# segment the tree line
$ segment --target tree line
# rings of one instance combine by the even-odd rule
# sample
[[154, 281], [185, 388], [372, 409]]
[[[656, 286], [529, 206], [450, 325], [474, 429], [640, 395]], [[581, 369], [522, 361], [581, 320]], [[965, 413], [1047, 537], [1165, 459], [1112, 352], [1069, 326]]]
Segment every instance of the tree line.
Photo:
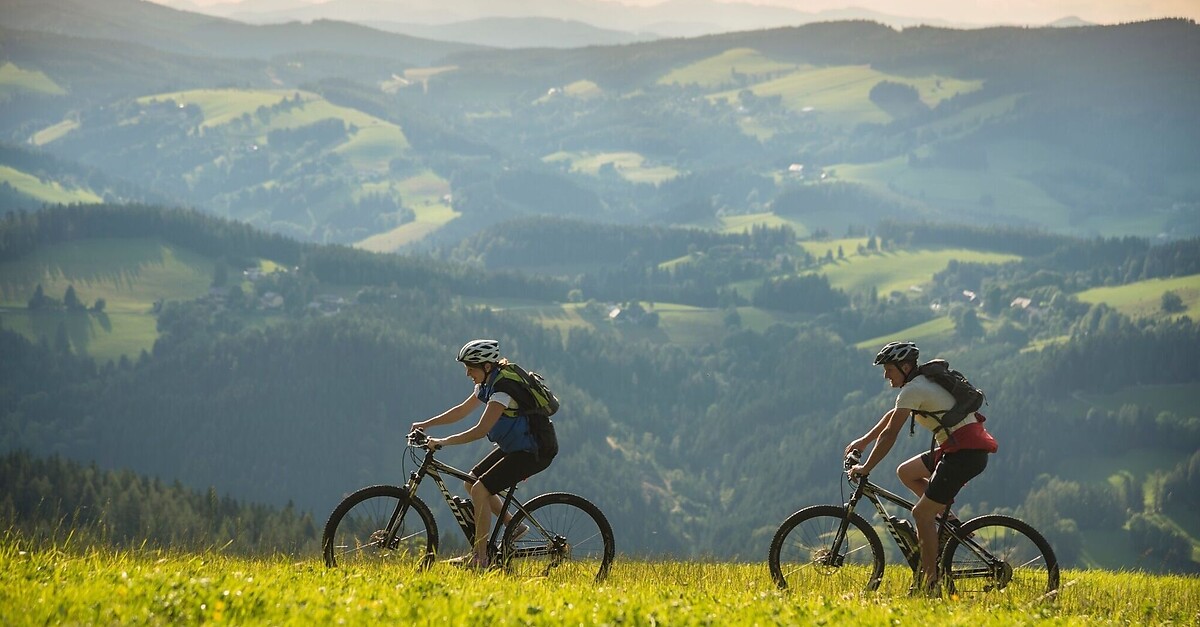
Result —
[[[301, 271], [288, 275], [300, 290], [334, 283], [371, 285], [355, 307], [329, 319], [293, 312], [270, 326], [208, 301], [169, 303], [159, 315], [159, 338], [151, 352], [104, 365], [0, 328], [0, 427], [0, 445], [172, 478], [195, 488], [216, 485], [242, 499], [324, 515], [344, 493], [367, 483], [399, 482], [406, 473], [400, 445], [406, 425], [437, 413], [470, 393], [453, 356], [467, 338], [497, 337], [508, 358], [546, 374], [564, 406], [555, 419], [563, 451], [550, 470], [530, 480], [524, 494], [561, 489], [579, 492], [600, 505], [617, 529], [619, 542], [631, 552], [760, 559], [772, 527], [799, 506], [837, 500], [842, 447], [872, 425], [895, 400], [870, 364], [874, 348], [856, 349], [846, 329], [887, 329], [886, 321], [918, 320], [925, 305], [858, 294], [834, 311], [757, 331], [736, 328], [694, 348], [626, 339], [605, 327], [552, 331], [515, 314], [457, 305], [457, 297], [481, 289], [475, 280], [437, 279], [439, 270], [457, 265], [325, 247], [328, 266], [309, 266], [320, 254], [301, 254]], [[1001, 452], [960, 498], [961, 515], [997, 510], [1020, 514], [1045, 500], [1030, 493], [1075, 489], [1039, 479], [1064, 464], [1145, 444], [1183, 456], [1195, 450], [1200, 428], [1192, 411], [1167, 410], [1142, 399], [1090, 410], [1076, 395], [1133, 389], [1140, 385], [1195, 385], [1199, 375], [1187, 365], [1187, 348], [1198, 344], [1196, 323], [1187, 318], [1132, 321], [1110, 309], [1061, 298], [1048, 305], [1043, 330], [1066, 338], [1039, 351], [1024, 350], [1035, 323], [1013, 319], [985, 336], [957, 335], [922, 341], [923, 355], [946, 357], [988, 393], [988, 423], [1001, 441]], [[1156, 521], [1161, 512], [1129, 509], [1046, 531], [1065, 548], [1098, 525], [1134, 541], [1123, 525], [1137, 513]], [[446, 460], [468, 467], [485, 449], [480, 445], [447, 449]], [[920, 452], [928, 440], [903, 438], [896, 448]], [[504, 287], [498, 275], [476, 270], [480, 280]], [[1110, 502], [1137, 504], [1136, 496]], [[1186, 501], [1163, 497], [1176, 508]]]
[[92, 463], [87, 465], [57, 456], [35, 457], [27, 451], [14, 451], [0, 458], [0, 519], [8, 529], [36, 542], [84, 544], [93, 543], [131, 548], [214, 549], [245, 554], [275, 553], [312, 554], [320, 544], [320, 530], [310, 514], [300, 512], [290, 505], [280, 508], [250, 503], [220, 495], [213, 487], [205, 491], [185, 488], [178, 480], [168, 483], [127, 470], [105, 470]]

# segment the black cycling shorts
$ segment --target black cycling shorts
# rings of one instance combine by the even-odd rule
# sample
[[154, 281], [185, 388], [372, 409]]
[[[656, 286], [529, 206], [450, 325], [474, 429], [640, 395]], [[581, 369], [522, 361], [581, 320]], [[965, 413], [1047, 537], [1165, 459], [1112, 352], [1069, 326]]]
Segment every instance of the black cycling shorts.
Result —
[[547, 468], [553, 459], [552, 455], [538, 455], [522, 451], [506, 453], [496, 447], [471, 470], [471, 474], [479, 479], [490, 493], [494, 495]]
[[961, 450], [941, 455], [935, 466], [933, 453], [927, 452], [921, 456], [922, 462], [932, 474], [925, 493], [926, 498], [943, 505], [951, 504], [962, 487], [971, 479], [982, 473], [987, 464], [989, 452], [983, 450]]

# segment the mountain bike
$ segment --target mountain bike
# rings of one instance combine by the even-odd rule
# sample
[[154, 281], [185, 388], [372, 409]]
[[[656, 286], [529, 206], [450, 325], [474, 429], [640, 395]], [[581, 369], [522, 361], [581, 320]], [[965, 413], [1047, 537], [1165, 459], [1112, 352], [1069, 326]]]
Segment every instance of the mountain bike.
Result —
[[[428, 444], [428, 437], [419, 430], [407, 435], [407, 457], [418, 465], [403, 486], [381, 485], [365, 487], [344, 498], [330, 514], [324, 530], [322, 545], [325, 565], [374, 562], [409, 563], [425, 568], [436, 560], [439, 537], [437, 523], [428, 505], [416, 493], [425, 477], [433, 479], [470, 547], [475, 540], [474, 507], [469, 500], [449, 494], [442, 475], [474, 483], [475, 476], [434, 459], [435, 448]], [[489, 563], [519, 576], [547, 576], [553, 573], [591, 577], [598, 582], [607, 576], [616, 551], [612, 529], [600, 509], [580, 496], [561, 492], [542, 494], [522, 504], [515, 499], [516, 487], [499, 492], [504, 502], [488, 541]], [[511, 507], [514, 513], [507, 525], [502, 522]]]
[[[856, 487], [847, 504], [809, 506], [794, 513], [782, 523], [771, 542], [768, 560], [772, 578], [780, 588], [812, 584], [813, 577], [826, 579], [845, 587], [860, 582], [867, 591], [875, 591], [883, 580], [884, 552], [878, 532], [854, 509], [863, 496], [871, 501], [916, 578], [921, 564], [915, 529], [908, 520], [889, 515], [882, 501], [887, 501], [911, 512], [915, 504], [870, 482], [865, 475], [848, 481]], [[949, 505], [938, 519], [940, 583], [948, 594], [968, 598], [992, 593], [1024, 601], [1052, 597], [1059, 588], [1059, 566], [1050, 545], [1031, 525], [1010, 516], [991, 514], [960, 522], [951, 517]], [[853, 449], [843, 462], [846, 470], [859, 463], [861, 453]]]

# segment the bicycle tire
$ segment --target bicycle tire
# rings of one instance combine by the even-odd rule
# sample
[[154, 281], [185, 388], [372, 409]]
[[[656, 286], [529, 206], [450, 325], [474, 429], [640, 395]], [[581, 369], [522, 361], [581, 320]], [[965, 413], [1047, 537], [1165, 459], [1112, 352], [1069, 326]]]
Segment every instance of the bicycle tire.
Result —
[[[846, 507], [831, 505], [818, 505], [804, 508], [788, 517], [779, 527], [772, 540], [769, 551], [768, 561], [772, 578], [779, 588], [786, 589], [803, 584], [805, 589], [823, 585], [833, 585], [833, 593], [842, 593], [853, 582], [864, 581], [863, 588], [867, 591], [877, 590], [882, 580], [884, 564], [883, 546], [878, 535], [862, 516], [852, 511], [849, 516], [849, 525], [837, 558], [831, 558], [831, 544], [838, 529], [846, 517]], [[824, 579], [816, 579], [809, 574], [814, 573]]]
[[[322, 545], [324, 561], [328, 567], [378, 561], [392, 563], [410, 562], [420, 567], [429, 566], [437, 553], [438, 533], [436, 522], [427, 505], [418, 497], [409, 498], [407, 491], [397, 486], [380, 485], [363, 488], [349, 495], [338, 504], [328, 518], [323, 532]], [[390, 518], [400, 504], [408, 501], [408, 506], [402, 526], [391, 547], [382, 547], [378, 537], [386, 528]]]
[[[942, 555], [942, 569], [947, 593], [964, 597], [975, 597], [988, 594], [1000, 594], [1021, 602], [1031, 602], [1044, 598], [1053, 598], [1059, 587], [1059, 566], [1052, 549], [1043, 536], [1027, 523], [1009, 516], [993, 514], [971, 519], [961, 525], [960, 535], [970, 538], [969, 542], [964, 544], [954, 537], [948, 539]], [[987, 562], [972, 543], [1001, 561], [993, 565]]]
[[[590, 577], [596, 582], [603, 581], [607, 576], [615, 556], [615, 541], [611, 526], [599, 508], [582, 497], [567, 493], [549, 493], [534, 497], [522, 506], [524, 511], [518, 510], [506, 526], [502, 540], [502, 552], [506, 569], [518, 576], [548, 576], [552, 573], [567, 579]], [[515, 538], [523, 524], [529, 528], [520, 537]]]

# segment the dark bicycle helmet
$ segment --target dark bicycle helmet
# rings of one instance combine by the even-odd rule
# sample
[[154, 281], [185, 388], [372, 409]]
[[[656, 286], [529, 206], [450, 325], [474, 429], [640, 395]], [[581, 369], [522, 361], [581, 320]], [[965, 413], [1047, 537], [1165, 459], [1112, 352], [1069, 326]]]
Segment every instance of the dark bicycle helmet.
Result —
[[457, 361], [474, 365], [492, 362], [499, 362], [501, 358], [498, 341], [489, 339], [477, 339], [468, 342], [462, 346], [458, 354]]
[[881, 349], [874, 360], [874, 365], [878, 366], [890, 363], [894, 363], [908, 361], [917, 361], [919, 354], [919, 349], [915, 343], [911, 342], [890, 342]]

